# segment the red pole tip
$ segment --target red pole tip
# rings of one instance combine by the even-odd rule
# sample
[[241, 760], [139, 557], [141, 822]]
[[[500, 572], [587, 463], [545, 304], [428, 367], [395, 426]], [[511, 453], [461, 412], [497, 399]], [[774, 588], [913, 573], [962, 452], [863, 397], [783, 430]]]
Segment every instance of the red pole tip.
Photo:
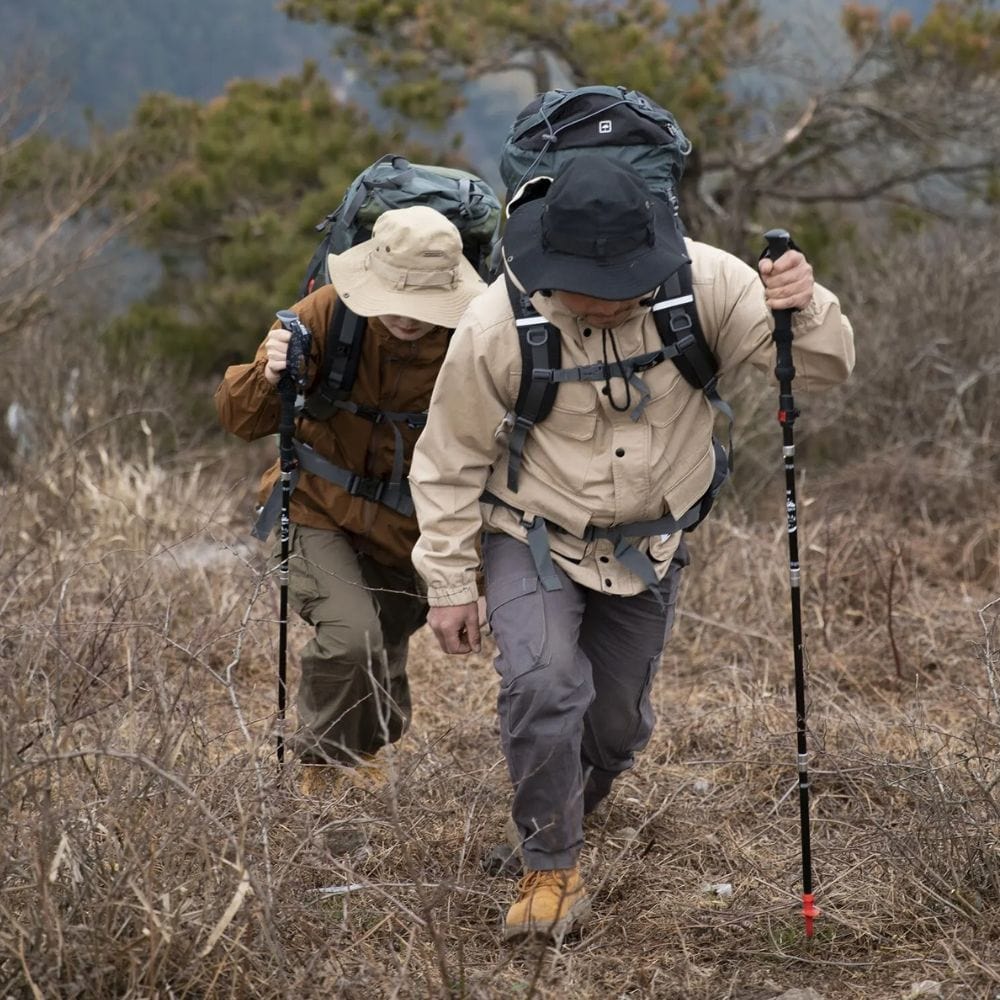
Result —
[[815, 906], [814, 899], [814, 894], [805, 892], [802, 896], [803, 906], [802, 912], [805, 922], [805, 933], [807, 938], [813, 937], [814, 923], [814, 918], [821, 916], [821, 910]]

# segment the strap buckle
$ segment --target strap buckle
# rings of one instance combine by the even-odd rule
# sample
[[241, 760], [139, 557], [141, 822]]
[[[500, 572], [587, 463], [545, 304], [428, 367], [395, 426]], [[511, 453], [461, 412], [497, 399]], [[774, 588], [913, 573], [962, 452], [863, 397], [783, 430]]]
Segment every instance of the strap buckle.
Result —
[[631, 365], [633, 373], [643, 373], [657, 366], [665, 360], [665, 355], [663, 351], [659, 351], [654, 358], [644, 363]]
[[594, 363], [577, 368], [582, 381], [600, 381], [608, 378], [609, 374], [607, 365], [603, 363]]
[[669, 320], [669, 327], [673, 333], [678, 334], [684, 331], [691, 329], [693, 325], [691, 317], [686, 311], [680, 310], [671, 310], [671, 314]]
[[532, 371], [531, 377], [533, 381], [554, 382], [555, 370], [547, 368], [534, 368]]
[[384, 419], [384, 412], [368, 404], [356, 404], [357, 407], [356, 412], [357, 415], [377, 425], [381, 423]]
[[353, 496], [359, 496], [367, 500], [378, 502], [384, 493], [386, 484], [383, 479], [376, 477], [364, 477], [354, 474], [347, 486], [347, 492]]

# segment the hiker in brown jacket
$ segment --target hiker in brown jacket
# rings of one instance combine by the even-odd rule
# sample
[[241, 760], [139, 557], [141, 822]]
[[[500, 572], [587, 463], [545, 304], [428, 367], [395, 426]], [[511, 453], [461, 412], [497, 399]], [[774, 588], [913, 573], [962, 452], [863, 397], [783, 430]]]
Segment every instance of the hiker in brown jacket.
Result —
[[[299, 728], [291, 745], [303, 769], [301, 787], [309, 795], [347, 777], [356, 783], [377, 781], [380, 773], [375, 755], [380, 748], [399, 739], [410, 721], [410, 697], [405, 668], [409, 636], [424, 623], [427, 605], [410, 559], [418, 531], [405, 476], [451, 332], [467, 305], [485, 286], [463, 254], [461, 235], [449, 220], [430, 207], [418, 206], [384, 212], [375, 222], [371, 239], [329, 259], [331, 281], [292, 307], [312, 335], [305, 408], [295, 424], [300, 473], [290, 505], [289, 604], [316, 632], [301, 653], [301, 677], [297, 694]], [[250, 364], [229, 367], [214, 397], [221, 423], [247, 441], [277, 432], [280, 406], [276, 386], [286, 364], [290, 333], [275, 323]], [[356, 375], [348, 399], [335, 403], [326, 419], [310, 419], [310, 394], [317, 388], [331, 319], [339, 298], [354, 315], [367, 318]], [[277, 462], [263, 476], [260, 492], [265, 522], [273, 521], [279, 469]]]
[[[544, 194], [511, 212], [503, 241], [506, 273], [473, 303], [457, 329], [432, 397], [428, 423], [415, 451], [410, 480], [421, 531], [413, 559], [429, 590], [429, 623], [446, 653], [460, 654], [481, 648], [477, 613], [477, 540], [481, 533], [488, 617], [498, 650], [500, 736], [513, 786], [512, 816], [526, 872], [504, 925], [507, 938], [533, 931], [559, 937], [587, 915], [590, 903], [578, 867], [584, 816], [598, 805], [653, 732], [650, 688], [672, 626], [682, 570], [688, 561], [682, 530], [725, 473], [726, 459], [713, 444], [713, 406], [706, 394], [689, 384], [670, 360], [654, 360], [663, 346], [651, 309], [651, 295], [690, 259], [697, 316], [723, 376], [748, 363], [769, 372], [774, 365], [772, 309], [794, 308], [796, 385], [810, 390], [843, 382], [854, 365], [853, 333], [833, 294], [815, 283], [806, 257], [793, 250], [755, 271], [727, 252], [677, 236], [667, 202], [655, 197], [635, 170], [594, 154], [569, 160]], [[551, 413], [525, 432], [514, 414], [523, 365], [510, 293], [526, 293], [535, 312], [561, 342], [558, 390]]]

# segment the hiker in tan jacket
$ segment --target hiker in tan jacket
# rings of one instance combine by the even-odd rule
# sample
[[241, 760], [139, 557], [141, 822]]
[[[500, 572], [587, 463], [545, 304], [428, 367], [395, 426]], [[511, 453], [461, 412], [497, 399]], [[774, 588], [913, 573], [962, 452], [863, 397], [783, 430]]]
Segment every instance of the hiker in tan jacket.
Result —
[[[370, 784], [381, 776], [374, 756], [385, 743], [398, 740], [410, 721], [410, 698], [405, 666], [409, 636], [424, 624], [427, 605], [410, 559], [418, 531], [405, 476], [450, 334], [467, 304], [486, 287], [463, 255], [461, 236], [451, 221], [427, 206], [387, 211], [375, 221], [371, 239], [328, 259], [333, 285], [323, 286], [292, 307], [312, 335], [305, 409], [295, 422], [299, 476], [290, 504], [289, 604], [316, 632], [301, 652], [301, 677], [297, 694], [299, 728], [291, 745], [304, 769], [300, 788], [309, 795], [345, 778]], [[275, 323], [251, 363], [229, 367], [214, 397], [221, 422], [228, 430], [249, 441], [277, 431], [279, 415], [278, 381], [286, 366], [290, 333]], [[311, 417], [329, 328], [339, 298], [355, 316], [366, 317], [356, 376], [347, 398], [332, 405], [322, 420]], [[260, 493], [265, 537], [276, 512], [277, 462], [263, 476]]]
[[[772, 309], [794, 308], [796, 386], [810, 390], [846, 380], [854, 364], [853, 333], [834, 295], [814, 282], [811, 267], [799, 251], [762, 263], [760, 275], [729, 253], [678, 237], [668, 208], [632, 169], [601, 156], [582, 156], [566, 163], [544, 195], [511, 212], [503, 242], [506, 273], [470, 306], [457, 329], [434, 390], [426, 428], [415, 450], [410, 480], [421, 531], [413, 559], [428, 588], [429, 623], [445, 652], [459, 654], [480, 649], [476, 580], [480, 532], [488, 617], [498, 649], [500, 733], [513, 787], [512, 817], [526, 872], [505, 923], [506, 937], [537, 931], [559, 937], [588, 914], [589, 904], [577, 862], [583, 841], [583, 817], [598, 805], [653, 732], [650, 688], [672, 626], [682, 568], [688, 563], [682, 529], [698, 519], [727, 472], [725, 455], [713, 443], [714, 407], [706, 394], [687, 383], [671, 360], [655, 360], [663, 344], [650, 307], [652, 294], [690, 258], [697, 315], [723, 376], [748, 363], [769, 372], [774, 365]], [[528, 430], [514, 414], [523, 365], [511, 299], [522, 292], [561, 343], [560, 382], [551, 413]], [[538, 320], [518, 320], [539, 332]]]

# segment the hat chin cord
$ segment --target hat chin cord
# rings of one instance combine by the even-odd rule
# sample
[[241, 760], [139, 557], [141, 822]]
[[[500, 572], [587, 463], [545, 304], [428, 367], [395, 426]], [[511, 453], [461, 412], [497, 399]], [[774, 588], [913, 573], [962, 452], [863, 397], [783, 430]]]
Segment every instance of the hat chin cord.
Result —
[[[611, 386], [611, 379], [605, 379], [604, 393], [608, 396], [610, 406], [617, 412], [625, 412], [631, 408], [631, 386], [628, 379], [624, 379], [625, 391], [625, 403], [620, 406], [615, 402]], [[613, 331], [609, 328], [602, 328], [602, 352], [605, 365], [609, 364], [607, 347], [610, 339], [612, 354], [616, 363], [621, 365], [622, 359], [618, 352], [616, 339]]]

